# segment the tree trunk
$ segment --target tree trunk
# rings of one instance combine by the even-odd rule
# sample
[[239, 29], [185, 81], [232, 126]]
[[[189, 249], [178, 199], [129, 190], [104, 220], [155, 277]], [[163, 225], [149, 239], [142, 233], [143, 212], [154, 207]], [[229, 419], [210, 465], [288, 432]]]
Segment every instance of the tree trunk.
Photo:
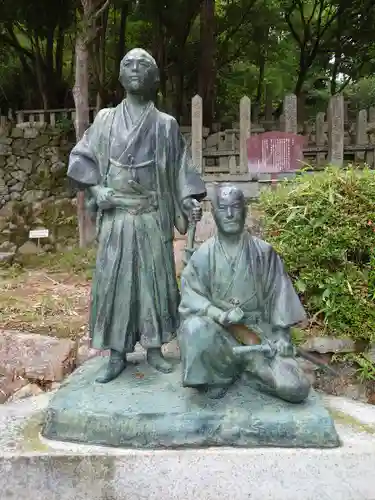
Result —
[[[120, 23], [119, 36], [116, 49], [116, 73], [119, 72], [120, 66], [121, 61], [125, 54], [126, 48], [126, 31], [127, 21], [129, 14], [131, 6], [131, 0], [127, 0], [129, 1], [123, 3], [121, 8]], [[115, 84], [116, 91], [115, 92], [116, 101], [119, 102], [121, 101], [124, 95], [124, 90], [122, 86], [118, 80], [118, 73], [115, 76], [116, 83]]]
[[[87, 45], [82, 38], [81, 34], [77, 34], [75, 50], [75, 84], [73, 90], [73, 95], [75, 103], [76, 112], [75, 123], [76, 138], [77, 142], [81, 139], [89, 124], [89, 99], [88, 76], [89, 57]], [[93, 241], [94, 231], [94, 227], [92, 222], [86, 211], [85, 207], [84, 192], [80, 191], [77, 195], [77, 210], [79, 233], [79, 245], [82, 249], [87, 246]]]
[[108, 10], [103, 12], [101, 18], [101, 22], [100, 35], [97, 41], [97, 54], [93, 55], [97, 58], [97, 77], [98, 89], [96, 99], [96, 110], [98, 111], [106, 104], [107, 100], [107, 92], [105, 87], [106, 69], [106, 36], [108, 21]]
[[201, 7], [200, 28], [200, 36], [201, 56], [198, 87], [199, 93], [203, 100], [203, 121], [204, 125], [210, 128], [213, 122], [215, 94], [216, 70], [216, 62], [215, 19], [215, 0], [203, 0]]
[[259, 119], [261, 109], [261, 105], [264, 89], [265, 68], [266, 64], [266, 57], [261, 48], [260, 47], [260, 52], [258, 62], [259, 68], [256, 97], [254, 105], [254, 109], [252, 109], [253, 117], [253, 122], [257, 122]]
[[152, 44], [153, 48], [152, 50], [158, 66], [160, 75], [160, 82], [159, 89], [162, 96], [162, 100], [164, 107], [167, 99], [166, 84], [166, 43], [163, 23], [162, 22], [160, 16], [161, 15], [157, 15], [154, 20], [153, 25], [153, 42]]
[[43, 109], [48, 109], [49, 105], [48, 98], [48, 93], [46, 89], [44, 77], [44, 71], [41, 53], [41, 49], [39, 40], [36, 34], [35, 36], [35, 43], [34, 47], [35, 53], [35, 66], [36, 76], [38, 87], [42, 101]]

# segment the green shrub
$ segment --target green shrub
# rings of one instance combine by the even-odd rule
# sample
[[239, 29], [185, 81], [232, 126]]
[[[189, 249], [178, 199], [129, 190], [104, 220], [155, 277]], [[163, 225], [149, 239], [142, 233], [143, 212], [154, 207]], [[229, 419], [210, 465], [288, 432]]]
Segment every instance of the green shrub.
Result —
[[356, 340], [375, 341], [375, 173], [367, 168], [360, 170], [353, 167], [342, 169], [329, 166], [323, 171], [312, 174], [303, 173], [291, 181], [285, 181], [275, 190], [267, 190], [262, 193], [259, 204], [264, 214], [265, 237], [282, 256], [295, 285], [310, 316], [312, 324], [317, 324], [325, 334], [339, 336], [349, 335]]

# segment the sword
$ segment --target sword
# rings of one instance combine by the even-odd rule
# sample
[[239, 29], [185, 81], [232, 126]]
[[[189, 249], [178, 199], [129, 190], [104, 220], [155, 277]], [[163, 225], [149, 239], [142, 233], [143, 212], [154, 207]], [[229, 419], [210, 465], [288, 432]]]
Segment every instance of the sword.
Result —
[[[236, 346], [232, 348], [232, 352], [237, 356], [259, 352], [263, 353], [268, 357], [274, 357], [276, 353], [274, 349], [267, 343], [260, 343], [262, 344]], [[328, 365], [317, 358], [313, 355], [298, 347], [296, 347], [296, 353], [298, 356], [307, 360], [318, 366], [333, 376], [340, 376], [337, 372]]]
[[183, 264], [186, 266], [191, 257], [195, 250], [194, 244], [195, 242], [195, 238], [197, 222], [195, 220], [191, 220], [188, 227], [187, 234], [187, 241], [184, 253]]

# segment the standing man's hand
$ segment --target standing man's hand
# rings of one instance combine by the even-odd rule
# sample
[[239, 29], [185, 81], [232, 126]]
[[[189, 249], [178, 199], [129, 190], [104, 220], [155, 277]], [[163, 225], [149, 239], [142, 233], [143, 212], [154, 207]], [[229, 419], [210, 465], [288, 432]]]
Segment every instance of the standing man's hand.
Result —
[[113, 203], [111, 202], [111, 198], [114, 194], [113, 190], [107, 187], [101, 186], [96, 186], [90, 189], [95, 199], [95, 201], [100, 210], [107, 210], [113, 208]]
[[184, 210], [188, 213], [191, 219], [192, 220], [196, 222], [200, 221], [202, 217], [202, 209], [201, 205], [195, 198], [189, 197], [183, 201], [183, 206]]

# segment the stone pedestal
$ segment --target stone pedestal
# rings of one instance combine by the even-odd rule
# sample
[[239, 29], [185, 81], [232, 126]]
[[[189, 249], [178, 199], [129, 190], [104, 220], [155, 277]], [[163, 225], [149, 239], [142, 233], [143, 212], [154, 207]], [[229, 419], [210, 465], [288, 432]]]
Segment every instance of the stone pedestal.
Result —
[[294, 405], [257, 392], [244, 384], [240, 379], [221, 400], [210, 400], [195, 391], [181, 387], [181, 377], [179, 365], [172, 374], [162, 375], [146, 364], [142, 355], [135, 355], [131, 363], [119, 378], [109, 384], [101, 385], [94, 381], [108, 359], [100, 357], [88, 361], [69, 377], [53, 397], [47, 409], [42, 435], [48, 439], [96, 445], [142, 449], [190, 448], [219, 446], [250, 447], [271, 446], [275, 447], [330, 448], [339, 446], [340, 442], [331, 417], [323, 406], [318, 395], [313, 390], [307, 401], [300, 405]]

